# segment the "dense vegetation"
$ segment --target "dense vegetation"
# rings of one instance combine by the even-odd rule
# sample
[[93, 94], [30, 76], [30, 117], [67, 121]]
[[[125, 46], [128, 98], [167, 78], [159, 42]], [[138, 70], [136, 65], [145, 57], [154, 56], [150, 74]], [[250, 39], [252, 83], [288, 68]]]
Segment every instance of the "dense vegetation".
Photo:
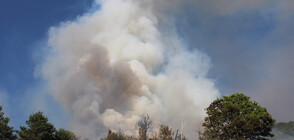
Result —
[[[271, 132], [275, 123], [275, 126], [274, 130], [286, 135], [294, 136], [294, 122], [284, 123], [277, 123], [276, 125], [274, 120], [264, 107], [262, 107], [256, 102], [250, 101], [250, 97], [244, 95], [239, 93], [237, 93], [230, 96], [225, 96], [212, 102], [208, 108], [206, 108], [207, 116], [202, 125], [204, 129], [199, 132], [199, 139], [203, 140], [226, 139], [224, 140], [245, 139], [250, 139], [254, 140], [267, 139], [274, 136]], [[42, 112], [38, 112], [31, 114], [26, 122], [26, 126], [21, 126], [19, 131], [8, 125], [10, 120], [8, 117], [4, 117], [4, 113], [2, 111], [2, 106], [0, 106], [0, 140], [12, 140], [16, 139], [23, 140], [77, 140], [78, 138], [73, 132], [63, 129], [56, 130], [56, 129], [52, 123], [48, 122], [48, 118], [44, 116]], [[157, 129], [153, 126], [151, 118], [145, 114], [137, 124], [138, 126], [138, 132], [137, 136], [129, 136], [119, 131], [108, 130], [108, 135], [100, 140], [187, 140], [184, 135], [179, 133], [178, 129], [174, 129], [166, 125], [159, 125]]]

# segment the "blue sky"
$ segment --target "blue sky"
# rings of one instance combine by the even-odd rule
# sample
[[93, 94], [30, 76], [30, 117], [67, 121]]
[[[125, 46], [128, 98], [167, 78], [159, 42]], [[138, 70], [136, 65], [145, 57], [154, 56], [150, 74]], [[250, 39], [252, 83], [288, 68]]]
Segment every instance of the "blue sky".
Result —
[[[19, 124], [23, 125], [29, 114], [39, 109], [33, 108], [29, 100], [32, 99], [35, 94], [31, 92], [41, 92], [42, 82], [39, 78], [34, 76], [34, 72], [37, 65], [42, 57], [40, 56], [42, 48], [46, 48], [46, 41], [48, 30], [51, 26], [57, 25], [64, 21], [76, 19], [75, 18], [85, 12], [92, 6], [92, 0], [75, 0], [67, 1], [53, 0], [47, 1], [31, 0], [27, 1], [7, 0], [3, 0], [0, 5], [0, 78], [0, 88], [2, 93], [6, 93], [7, 99], [4, 108], [5, 113], [9, 115], [11, 119], [11, 122], [17, 129]], [[63, 111], [54, 101], [49, 95], [43, 98], [49, 98], [49, 104], [53, 106], [52, 108], [60, 108], [59, 113]], [[54, 115], [49, 113], [49, 111], [43, 111], [51, 116], [61, 116], [57, 113]], [[56, 126], [64, 126], [66, 122], [61, 125]]]
[[[293, 56], [294, 49], [293, 44], [294, 35], [293, 31], [294, 25], [293, 3], [287, 0], [283, 0], [279, 2], [266, 2], [254, 5], [248, 4], [233, 5], [228, 4], [220, 5], [215, 5], [210, 1], [199, 3], [185, 5], [176, 12], [172, 12], [176, 27], [179, 33], [190, 47], [192, 49], [197, 49], [207, 54], [210, 58], [213, 65], [209, 75], [215, 82], [222, 95], [227, 95], [236, 92], [243, 92], [267, 107], [270, 112], [280, 121], [285, 121], [294, 120], [294, 115], [291, 110], [293, 105], [294, 75], [292, 71], [294, 67]], [[36, 69], [42, 58], [42, 51], [46, 46], [47, 34], [50, 27], [58, 25], [62, 22], [70, 20], [74, 20], [77, 16], [89, 11], [92, 6], [92, 0], [74, 0], [68, 1], [52, 0], [48, 1], [32, 0], [21, 1], [11, 0], [2, 0], [0, 6], [0, 98], [4, 98], [0, 101], [4, 106], [4, 110], [12, 120], [11, 124], [17, 128], [19, 125], [23, 125], [29, 114], [39, 109], [45, 109], [43, 110], [58, 127], [65, 127], [70, 115], [63, 110], [54, 100], [53, 98], [42, 92], [47, 91], [42, 89], [46, 83], [34, 75]], [[43, 103], [51, 106], [49, 110], [33, 105], [40, 104], [30, 100], [40, 98], [46, 98], [47, 103]]]

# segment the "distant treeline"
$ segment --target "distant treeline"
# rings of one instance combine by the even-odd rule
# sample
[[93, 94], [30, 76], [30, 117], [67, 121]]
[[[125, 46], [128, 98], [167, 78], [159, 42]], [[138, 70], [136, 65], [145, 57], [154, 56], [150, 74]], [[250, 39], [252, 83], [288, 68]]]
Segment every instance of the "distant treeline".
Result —
[[[229, 96], [224, 96], [214, 101], [205, 109], [207, 114], [202, 124], [202, 129], [198, 130], [198, 136], [192, 139], [209, 140], [233, 140], [237, 139], [241, 140], [245, 139], [260, 140], [265, 140], [270, 139], [274, 140], [279, 139], [289, 140], [294, 137], [294, 123], [293, 121], [286, 123], [285, 122], [275, 123], [275, 121], [267, 111], [266, 108], [262, 107], [255, 101], [250, 101], [250, 97], [240, 93], [237, 93]], [[31, 114], [26, 122], [27, 126], [20, 126], [20, 130], [16, 130], [12, 127], [8, 125], [10, 119], [4, 116], [4, 112], [2, 112], [2, 106], [0, 106], [0, 140], [17, 140], [15, 139], [24, 140], [77, 140], [82, 138], [77, 136], [71, 131], [63, 129], [56, 129], [52, 123], [48, 122], [48, 118], [44, 116], [42, 112], [38, 112]], [[184, 140], [188, 139], [184, 135], [180, 133], [178, 129], [173, 129], [167, 125], [160, 125], [157, 131], [149, 131], [155, 127], [152, 127], [152, 120], [148, 115], [144, 115], [138, 123], [138, 134], [134, 136], [125, 135], [122, 131], [108, 130], [108, 135], [100, 140]]]

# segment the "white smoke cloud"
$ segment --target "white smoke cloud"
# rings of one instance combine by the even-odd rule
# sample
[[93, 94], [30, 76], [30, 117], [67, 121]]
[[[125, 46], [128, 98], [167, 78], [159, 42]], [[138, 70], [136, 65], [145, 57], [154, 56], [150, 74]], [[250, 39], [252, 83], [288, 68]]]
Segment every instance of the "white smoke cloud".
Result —
[[44, 79], [48, 80], [51, 92], [55, 98], [61, 105], [72, 113], [72, 119], [69, 125], [79, 136], [87, 137], [91, 139], [96, 139], [106, 134], [107, 129], [119, 130], [120, 129], [128, 134], [136, 135], [136, 125], [140, 118], [144, 114], [149, 114], [155, 124], [163, 123], [169, 125], [174, 128], [180, 128], [182, 121], [185, 121], [185, 128], [188, 138], [196, 137], [195, 132], [195, 128], [197, 123], [202, 120], [205, 114], [204, 110], [219, 94], [211, 79], [205, 78], [211, 66], [209, 58], [204, 54], [195, 50], [191, 51], [182, 43], [180, 38], [172, 27], [168, 26], [164, 28], [153, 11], [152, 6], [144, 6], [137, 1], [127, 0], [105, 0], [99, 2], [101, 9], [95, 12], [86, 14], [82, 16], [75, 21], [63, 23], [61, 26], [51, 28], [49, 36], [49, 44], [52, 48], [53, 53], [47, 57], [42, 66], [42, 74]]

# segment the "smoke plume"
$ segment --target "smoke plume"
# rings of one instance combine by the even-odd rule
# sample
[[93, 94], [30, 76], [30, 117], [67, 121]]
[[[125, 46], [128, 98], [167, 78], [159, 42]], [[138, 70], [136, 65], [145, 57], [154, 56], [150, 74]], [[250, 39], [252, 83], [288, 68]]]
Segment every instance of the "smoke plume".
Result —
[[85, 14], [74, 21], [62, 23], [59, 27], [51, 27], [49, 34], [49, 45], [52, 51], [43, 62], [42, 71], [43, 78], [48, 81], [50, 91], [55, 98], [64, 108], [72, 113], [72, 118], [68, 127], [74, 131], [80, 136], [95, 139], [102, 137], [107, 133], [107, 129], [120, 130], [131, 135], [136, 135], [136, 125], [142, 115], [148, 114], [155, 124], [167, 124], [174, 128], [180, 128], [184, 120], [184, 132], [189, 138], [196, 139], [196, 124], [203, 119], [205, 113], [204, 108], [208, 106], [219, 94], [212, 80], [206, 76], [211, 66], [209, 58], [204, 54], [196, 50], [189, 50], [178, 35], [172, 24], [162, 20], [164, 18], [168, 21], [168, 17], [161, 17], [165, 14], [159, 14], [160, 10], [153, 5], [153, 1], [117, 0], [103, 0], [97, 2], [101, 7], [94, 12]]

